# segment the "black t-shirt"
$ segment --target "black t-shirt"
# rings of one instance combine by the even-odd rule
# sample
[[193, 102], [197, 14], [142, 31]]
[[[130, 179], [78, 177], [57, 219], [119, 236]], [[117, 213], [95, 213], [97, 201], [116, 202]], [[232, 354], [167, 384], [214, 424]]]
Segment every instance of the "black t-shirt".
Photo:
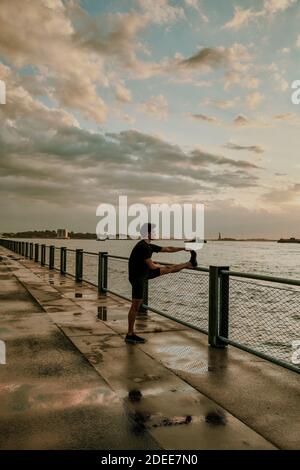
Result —
[[144, 278], [148, 276], [149, 268], [145, 262], [145, 260], [152, 257], [153, 252], [161, 252], [161, 247], [152, 243], [148, 244], [145, 240], [141, 240], [136, 244], [131, 253], [129, 260], [129, 279], [135, 279]]

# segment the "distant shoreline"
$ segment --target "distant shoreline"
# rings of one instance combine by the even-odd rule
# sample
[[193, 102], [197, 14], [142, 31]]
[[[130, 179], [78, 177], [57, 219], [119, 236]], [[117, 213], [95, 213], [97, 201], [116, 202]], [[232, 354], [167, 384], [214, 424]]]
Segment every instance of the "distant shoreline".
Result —
[[[80, 236], [72, 236], [68, 238], [59, 238], [55, 236], [39, 235], [7, 234], [3, 234], [1, 238], [12, 238], [35, 239], [63, 240], [92, 240], [101, 242], [110, 241], [126, 241], [131, 240], [136, 241], [139, 239], [123, 238], [110, 238], [101, 240], [91, 234], [89, 234]], [[207, 238], [206, 241], [209, 242], [267, 242], [290, 243], [299, 243], [300, 241], [296, 241], [284, 240], [284, 241], [276, 239], [255, 238], [237, 239], [234, 238], [214, 239]], [[186, 241], [183, 239], [169, 239], [169, 241]], [[168, 241], [168, 239], [157, 239], [160, 240]]]

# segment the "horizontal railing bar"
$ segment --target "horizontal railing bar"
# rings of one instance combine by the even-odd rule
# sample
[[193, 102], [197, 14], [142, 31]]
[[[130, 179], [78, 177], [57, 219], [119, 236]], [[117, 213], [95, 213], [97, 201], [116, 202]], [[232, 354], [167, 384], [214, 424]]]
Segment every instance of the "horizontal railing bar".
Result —
[[246, 273], [233, 271], [220, 270], [221, 274], [226, 275], [228, 275], [234, 277], [239, 277], [243, 278], [260, 280], [272, 282], [276, 283], [287, 284], [293, 285], [300, 286], [300, 280], [292, 279], [277, 277], [266, 275], [250, 273]]
[[223, 342], [242, 350], [273, 363], [282, 367], [287, 368], [297, 373], [300, 373], [300, 367], [298, 367], [285, 361], [283, 361], [274, 357], [258, 351], [233, 340], [231, 340], [222, 336], [218, 336], [218, 338], [222, 340]]
[[129, 259], [130, 258], [122, 256], [114, 255], [110, 255], [106, 253], [103, 253], [103, 256], [108, 258], [115, 259], [124, 260], [128, 261]]

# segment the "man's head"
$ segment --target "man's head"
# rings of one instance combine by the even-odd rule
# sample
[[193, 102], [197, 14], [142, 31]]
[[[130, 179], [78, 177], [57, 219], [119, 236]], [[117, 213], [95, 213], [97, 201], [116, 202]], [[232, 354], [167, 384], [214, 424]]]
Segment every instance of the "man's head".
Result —
[[154, 237], [155, 239], [155, 224], [150, 223], [146, 223], [141, 226], [140, 231], [141, 236], [143, 239], [147, 239], [152, 240]]

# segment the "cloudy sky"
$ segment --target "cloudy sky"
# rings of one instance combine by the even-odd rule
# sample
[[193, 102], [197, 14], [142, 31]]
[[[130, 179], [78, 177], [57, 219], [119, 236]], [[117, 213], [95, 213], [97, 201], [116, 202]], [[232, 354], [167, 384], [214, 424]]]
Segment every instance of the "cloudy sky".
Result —
[[6, 83], [6, 104], [0, 104], [0, 155], [1, 231], [66, 227], [73, 230], [94, 231], [97, 223], [95, 212], [101, 202], [116, 203], [119, 194], [128, 195], [130, 202], [203, 202], [206, 208], [206, 237], [215, 236], [220, 230], [224, 236], [300, 236], [300, 168], [299, 153], [300, 107], [291, 103], [291, 83], [300, 77], [300, 0], [0, 0], [0, 79]]

